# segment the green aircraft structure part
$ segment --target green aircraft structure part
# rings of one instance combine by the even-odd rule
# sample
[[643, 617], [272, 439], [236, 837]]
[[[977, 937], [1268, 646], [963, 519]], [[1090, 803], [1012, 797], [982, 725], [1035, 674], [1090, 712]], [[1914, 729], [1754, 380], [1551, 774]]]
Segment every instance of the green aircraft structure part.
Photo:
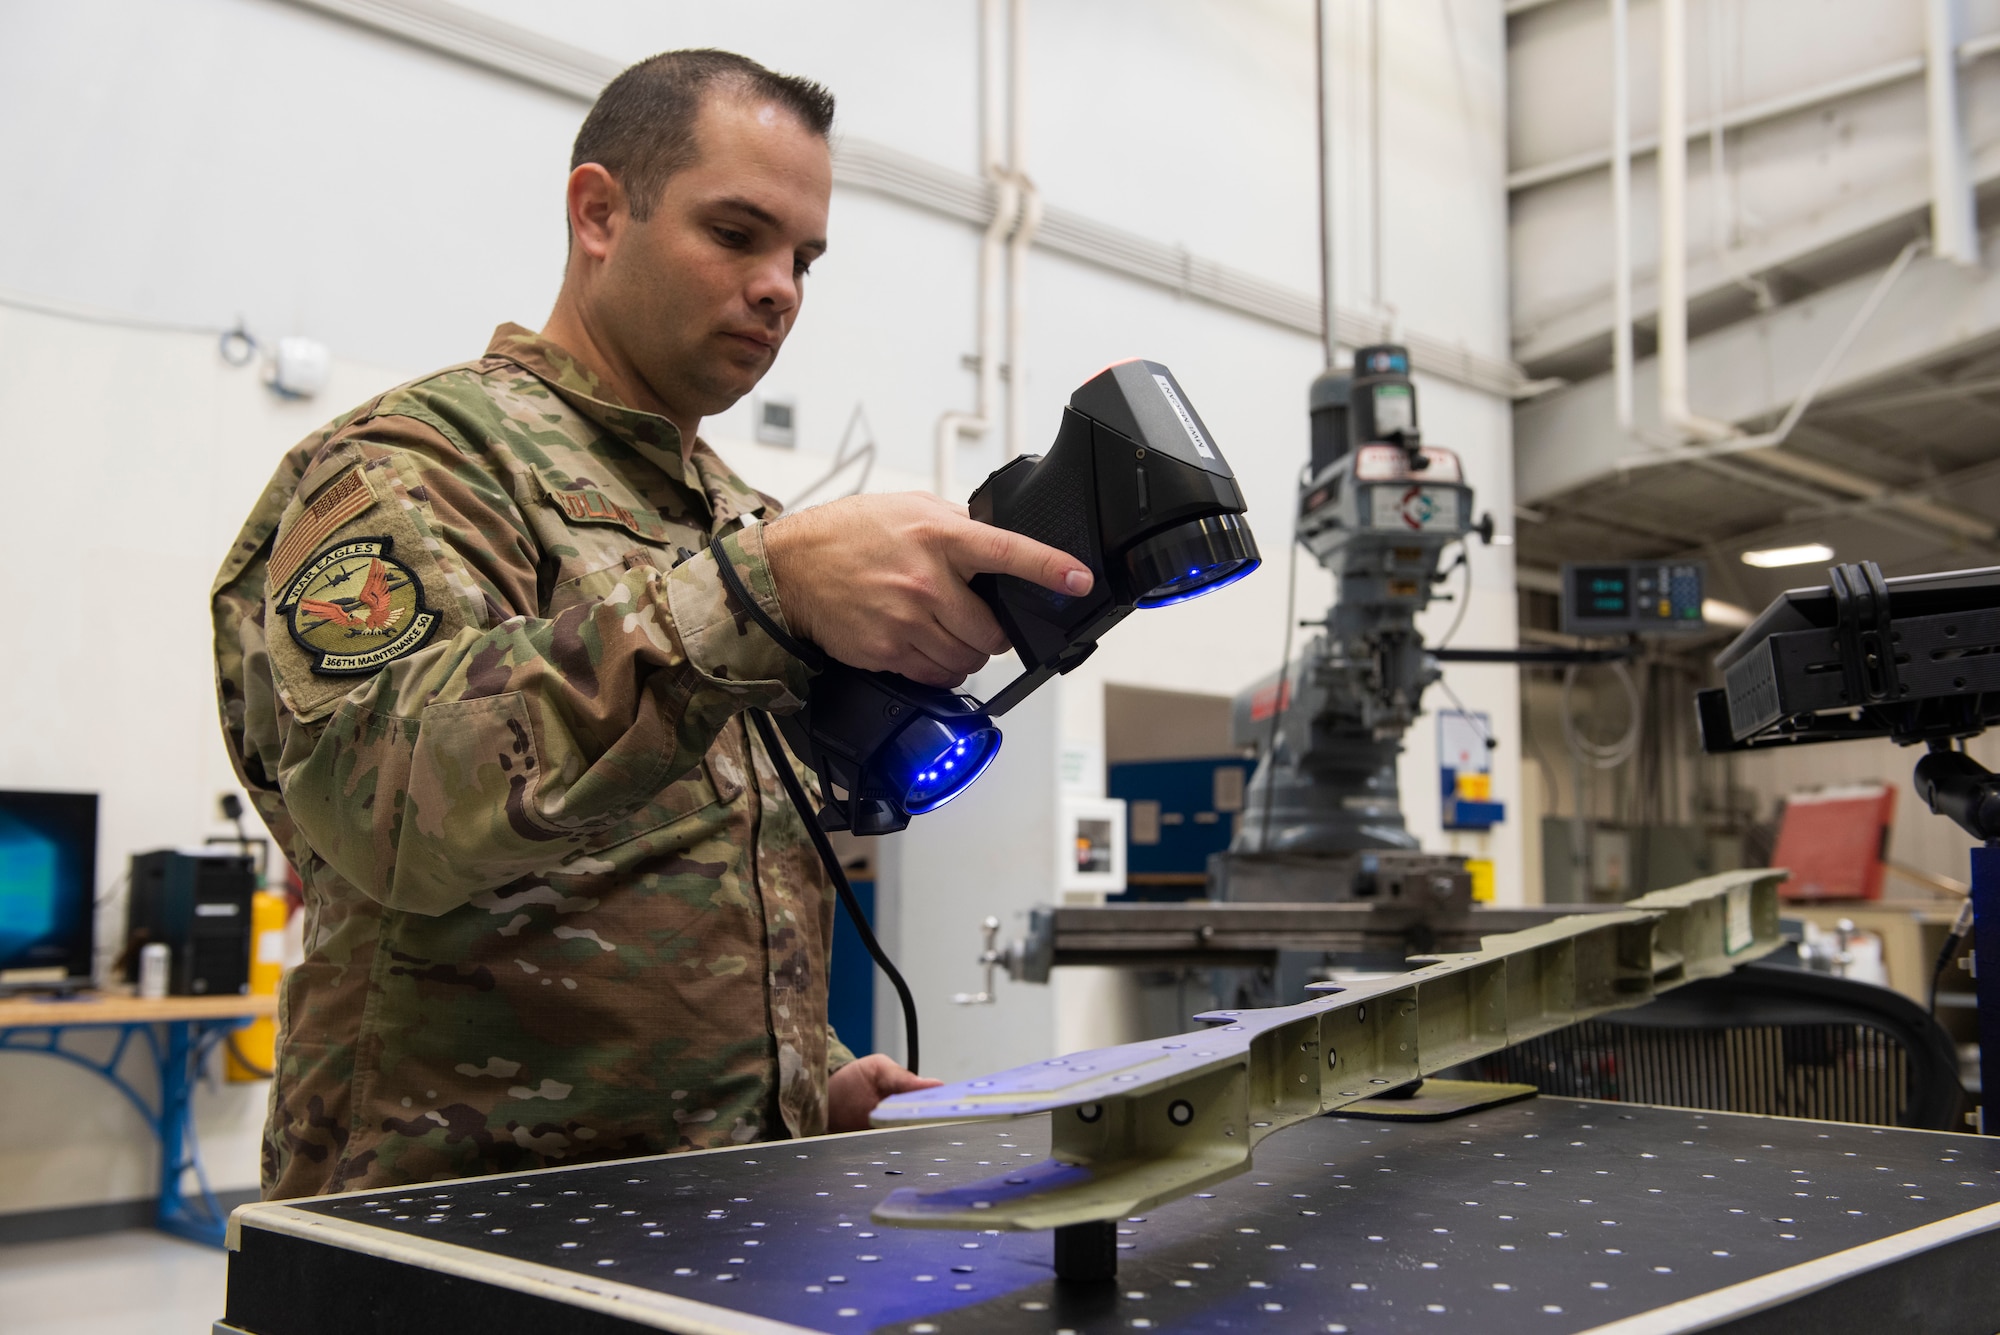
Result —
[[1052, 1158], [966, 1186], [893, 1191], [872, 1213], [881, 1224], [931, 1228], [1035, 1230], [1123, 1218], [1249, 1169], [1255, 1144], [1287, 1126], [1336, 1110], [1469, 1060], [1607, 1012], [1637, 1006], [1682, 983], [1725, 974], [1780, 947], [1777, 869], [1724, 873], [1634, 900], [1621, 910], [1574, 915], [1514, 933], [1483, 938], [1479, 952], [1414, 958], [1412, 972], [1362, 982], [1314, 985], [1320, 995], [1297, 1006], [1200, 1014], [1210, 1028], [1173, 1037], [1092, 1050], [885, 1100], [872, 1115], [876, 1127], [1052, 1114]]

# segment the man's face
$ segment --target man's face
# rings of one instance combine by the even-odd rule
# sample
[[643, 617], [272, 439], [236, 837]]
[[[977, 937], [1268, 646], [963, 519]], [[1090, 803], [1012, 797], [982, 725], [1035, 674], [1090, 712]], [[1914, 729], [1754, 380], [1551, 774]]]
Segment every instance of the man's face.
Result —
[[725, 410], [755, 386], [773, 363], [799, 312], [807, 266], [824, 251], [831, 180], [829, 145], [790, 112], [772, 103], [720, 91], [710, 94], [697, 119], [697, 160], [671, 177], [648, 217], [619, 228], [593, 293], [599, 330], [677, 418], [703, 418]]

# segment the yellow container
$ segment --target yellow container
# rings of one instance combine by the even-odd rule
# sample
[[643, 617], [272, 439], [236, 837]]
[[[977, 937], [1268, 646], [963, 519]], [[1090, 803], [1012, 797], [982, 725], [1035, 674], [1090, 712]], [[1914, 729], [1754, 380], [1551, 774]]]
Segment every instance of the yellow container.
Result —
[[[254, 894], [251, 907], [252, 951], [248, 986], [251, 995], [275, 995], [283, 972], [285, 930], [290, 912], [289, 902], [284, 894], [266, 888]], [[275, 1066], [275, 1021], [260, 1017], [232, 1035], [233, 1042], [224, 1048], [226, 1079], [241, 1083], [268, 1079]]]
[[1472, 877], [1472, 899], [1479, 903], [1493, 903], [1496, 899], [1496, 884], [1495, 863], [1490, 859], [1468, 857], [1466, 866]]

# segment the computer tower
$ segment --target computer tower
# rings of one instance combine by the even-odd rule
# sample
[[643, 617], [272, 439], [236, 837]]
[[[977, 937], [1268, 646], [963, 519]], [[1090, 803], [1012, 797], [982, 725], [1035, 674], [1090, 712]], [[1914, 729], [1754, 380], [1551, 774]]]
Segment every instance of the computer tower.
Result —
[[247, 992], [252, 943], [251, 902], [257, 880], [253, 857], [238, 853], [159, 850], [133, 855], [131, 860], [127, 955], [135, 972], [139, 951], [146, 943], [161, 942], [170, 948], [169, 992], [174, 995], [227, 995]]

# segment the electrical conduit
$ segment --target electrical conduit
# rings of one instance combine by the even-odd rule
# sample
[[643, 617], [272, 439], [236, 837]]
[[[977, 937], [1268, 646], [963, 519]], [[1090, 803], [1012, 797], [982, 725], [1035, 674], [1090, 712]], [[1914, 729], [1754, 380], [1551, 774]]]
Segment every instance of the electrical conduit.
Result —
[[[980, 0], [980, 26], [982, 81], [982, 169], [991, 188], [994, 210], [982, 236], [978, 263], [977, 358], [977, 402], [973, 413], [950, 411], [940, 416], [936, 429], [934, 483], [939, 497], [956, 501], [955, 454], [962, 437], [983, 440], [995, 427], [999, 406], [999, 371], [1004, 337], [1011, 360], [1019, 348], [1019, 258], [1027, 243], [1012, 248], [1008, 244], [1023, 216], [1023, 192], [1017, 171], [1004, 159], [1024, 138], [1023, 85], [1025, 78], [1019, 49], [1009, 50], [1009, 38], [1018, 41], [1024, 26], [1021, 0], [1004, 0], [1009, 22], [1004, 33], [1001, 23], [1003, 0]], [[1011, 372], [1009, 407], [1018, 405], [1022, 378], [1017, 368]], [[1016, 429], [1009, 429], [1010, 458], [1017, 439]], [[1039, 222], [1039, 200], [1033, 210]], [[1002, 319], [1010, 326], [1003, 334]]]

